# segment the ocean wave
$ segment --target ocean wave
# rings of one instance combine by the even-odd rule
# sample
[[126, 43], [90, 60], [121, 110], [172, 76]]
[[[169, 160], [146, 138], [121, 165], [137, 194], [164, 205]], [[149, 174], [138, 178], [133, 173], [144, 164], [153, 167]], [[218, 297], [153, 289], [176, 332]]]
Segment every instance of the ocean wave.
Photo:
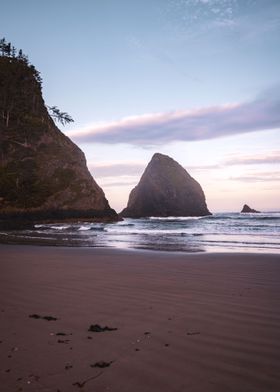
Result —
[[76, 230], [79, 231], [87, 231], [91, 230], [91, 227], [89, 226], [81, 226]]
[[269, 220], [276, 221], [276, 220], [280, 221], [280, 216], [261, 216], [257, 217], [254, 217], [258, 220]]
[[106, 231], [104, 227], [96, 226], [82, 225], [84, 226], [80, 226], [77, 230], [78, 231]]
[[93, 231], [97, 231], [106, 232], [107, 231], [105, 227], [91, 227], [90, 230]]
[[28, 230], [0, 233], [2, 242], [15, 241], [38, 244], [46, 244], [68, 246], [95, 246], [126, 248], [131, 247], [152, 247], [156, 249], [171, 249], [175, 250], [186, 249], [193, 246], [198, 247], [206, 247], [210, 249], [230, 251], [256, 250], [273, 248], [273, 253], [280, 253], [280, 213], [243, 214], [239, 213], [214, 213], [213, 215], [200, 217], [156, 217], [137, 219], [127, 218], [120, 222], [112, 223], [82, 222], [68, 223], [70, 222], [35, 224], [35, 230]]
[[118, 227], [132, 227], [136, 225], [133, 223], [124, 223], [120, 222], [116, 224]]
[[183, 236], [192, 235], [192, 233], [182, 232], [184, 231], [178, 230], [169, 230], [159, 229], [161, 230], [155, 229], [147, 229], [149, 228], [144, 229], [124, 230], [121, 231], [107, 228], [109, 229], [107, 229], [108, 234], [118, 235], [122, 236], [133, 235], [143, 235], [148, 236], [150, 235], [154, 237], [155, 236], [160, 236], [158, 237], [165, 236]]
[[66, 230], [71, 228], [71, 226], [69, 225], [56, 225], [54, 226], [49, 226], [51, 227], [45, 226], [48, 228], [50, 228], [56, 230]]

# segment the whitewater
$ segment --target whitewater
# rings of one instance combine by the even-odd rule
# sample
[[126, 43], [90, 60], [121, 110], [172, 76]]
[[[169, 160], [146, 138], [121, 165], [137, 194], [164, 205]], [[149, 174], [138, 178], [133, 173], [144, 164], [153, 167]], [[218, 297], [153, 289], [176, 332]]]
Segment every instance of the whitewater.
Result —
[[280, 212], [270, 212], [255, 214], [227, 213], [217, 213], [210, 216], [200, 217], [168, 217], [164, 218], [154, 217], [139, 219], [127, 219], [114, 223], [99, 223], [85, 222], [54, 224], [37, 224], [34, 230], [0, 232], [0, 243], [17, 243], [58, 246], [105, 247], [128, 249], [142, 249], [162, 251], [185, 252], [251, 252], [280, 253]]

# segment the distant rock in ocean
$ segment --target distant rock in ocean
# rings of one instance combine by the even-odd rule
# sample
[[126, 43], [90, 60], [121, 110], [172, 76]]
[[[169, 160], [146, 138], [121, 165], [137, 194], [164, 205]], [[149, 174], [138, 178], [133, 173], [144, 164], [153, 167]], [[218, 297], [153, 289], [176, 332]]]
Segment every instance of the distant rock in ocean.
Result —
[[131, 191], [127, 207], [120, 213], [124, 217], [138, 218], [152, 216], [162, 217], [171, 216], [200, 216], [211, 215], [207, 207], [204, 193], [199, 183], [190, 176], [185, 169], [174, 160], [168, 156], [156, 152], [145, 170], [137, 186]]
[[241, 213], [260, 213], [260, 211], [258, 211], [249, 207], [247, 204], [244, 204], [243, 208], [242, 209]]
[[110, 208], [103, 191], [94, 180], [87, 168], [84, 153], [67, 137], [57, 128], [44, 103], [41, 90], [41, 79], [37, 70], [28, 62], [27, 57], [22, 54], [16, 57], [9, 55], [0, 55], [0, 140], [1, 144], [0, 157], [0, 219], [10, 219], [14, 218], [40, 220], [47, 219], [54, 220], [68, 218], [89, 218], [117, 220], [118, 216], [114, 210]]

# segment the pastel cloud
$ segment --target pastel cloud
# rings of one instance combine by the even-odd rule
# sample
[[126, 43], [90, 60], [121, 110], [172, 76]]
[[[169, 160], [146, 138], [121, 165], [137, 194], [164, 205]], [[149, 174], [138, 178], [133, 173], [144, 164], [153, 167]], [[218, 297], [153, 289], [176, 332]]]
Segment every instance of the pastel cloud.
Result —
[[279, 164], [280, 162], [280, 151], [274, 151], [270, 153], [269, 153], [250, 155], [245, 156], [239, 155], [237, 156], [233, 155], [228, 159], [224, 162], [224, 165], [249, 165], [270, 164]]
[[[94, 178], [98, 179], [101, 184], [102, 181], [102, 186], [120, 186], [135, 185], [139, 180], [147, 165], [147, 162], [141, 161], [131, 161], [121, 162], [107, 161], [98, 163], [90, 162], [88, 166]], [[185, 166], [185, 168], [189, 173], [198, 172], [219, 171], [231, 166], [244, 165], [248, 166], [265, 165], [275, 165], [280, 163], [280, 151], [275, 150], [275, 151], [244, 155], [240, 154], [231, 154], [223, 160], [215, 164], [190, 166]], [[242, 178], [252, 181], [255, 179], [257, 180], [265, 176], [253, 175], [246, 170]], [[270, 181], [272, 176], [268, 175], [266, 181]]]
[[237, 154], [232, 154], [222, 161], [216, 164], [207, 165], [203, 165], [189, 166], [186, 170], [197, 171], [205, 171], [222, 169], [227, 167], [241, 165], [271, 165], [280, 164], [280, 151], [276, 151], [260, 153], [258, 154], [253, 154], [243, 155], [239, 153]]
[[94, 143], [106, 143], [111, 144], [122, 143], [145, 146], [161, 145], [175, 141], [195, 141], [211, 139], [246, 133], [280, 128], [280, 99], [279, 95], [274, 94], [266, 95], [253, 101], [237, 104], [230, 104], [190, 110], [182, 110], [134, 116], [111, 122], [96, 124], [83, 129], [79, 129], [68, 132], [68, 136], [77, 142]]
[[123, 187], [130, 187], [130, 188], [134, 187], [137, 183], [138, 182], [136, 178], [134, 180], [130, 180], [126, 179], [117, 181], [114, 179], [113, 179], [110, 181], [99, 181], [99, 183], [102, 187], [103, 188], [118, 187], [116, 188]]
[[278, 182], [280, 181], [280, 177], [279, 172], [256, 172], [252, 173], [249, 173], [241, 176], [234, 176], [230, 177], [230, 180], [245, 182], [254, 182], [252, 183], [259, 182]]
[[145, 168], [145, 163], [141, 162], [116, 162], [108, 163], [89, 163], [89, 168], [95, 178], [118, 176], [132, 176], [136, 175], [137, 176], [143, 172]]

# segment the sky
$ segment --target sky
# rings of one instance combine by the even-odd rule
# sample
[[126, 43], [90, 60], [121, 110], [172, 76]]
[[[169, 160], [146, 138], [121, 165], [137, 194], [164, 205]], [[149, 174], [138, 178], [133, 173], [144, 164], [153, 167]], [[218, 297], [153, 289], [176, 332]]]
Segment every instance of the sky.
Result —
[[272, 0], [57, 0], [41, 1], [30, 0], [5, 2], [1, 1], [1, 13], [0, 34], [18, 48], [22, 48], [43, 77], [43, 97], [47, 105], [56, 106], [70, 114], [76, 122], [60, 129], [84, 151], [90, 171], [103, 190], [111, 206], [119, 212], [126, 206], [130, 191], [138, 182], [146, 166], [155, 152], [169, 155], [183, 166], [202, 185], [210, 211], [239, 211], [245, 203], [258, 210], [280, 210], [280, 73], [280, 0]]

